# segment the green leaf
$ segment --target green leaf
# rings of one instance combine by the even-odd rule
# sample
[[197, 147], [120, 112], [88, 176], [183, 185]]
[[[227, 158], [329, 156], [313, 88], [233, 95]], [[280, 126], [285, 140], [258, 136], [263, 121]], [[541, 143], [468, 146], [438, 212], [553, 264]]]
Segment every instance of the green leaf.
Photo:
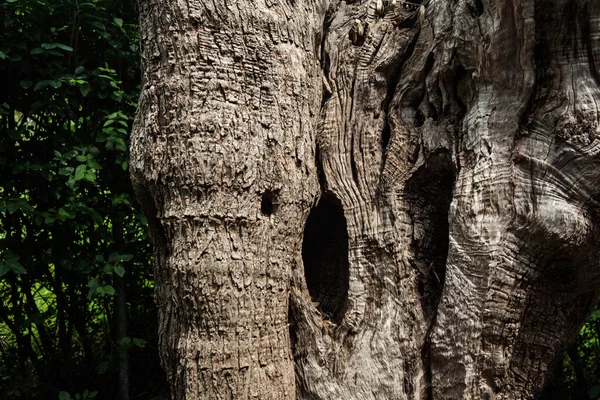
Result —
[[74, 49], [73, 48], [64, 44], [60, 43], [42, 43], [41, 46], [44, 50], [45, 49], [49, 50], [57, 48], [67, 51], [71, 51]]
[[37, 111], [47, 104], [47, 101], [45, 100], [41, 100], [34, 102], [31, 106], [31, 110], [32, 112]]
[[[109, 365], [107, 361], [102, 361], [104, 362], [99, 363], [96, 369], [97, 373], [100, 375], [101, 375], [107, 372], [108, 368]], [[94, 393], [98, 393], [96, 392], [91, 392]]]
[[18, 204], [13, 200], [8, 200], [6, 203], [6, 207], [9, 213], [12, 214], [15, 212], [19, 209]]
[[113, 21], [116, 22], [114, 23], [120, 27], [124, 26], [123, 25], [123, 20], [120, 18], [115, 17], [114, 19], [113, 17]]
[[21, 80], [20, 82], [20, 86], [24, 89], [28, 89], [33, 85], [33, 81], [29, 80]]
[[73, 177], [69, 177], [69, 178], [66, 184], [70, 189], [75, 190], [76, 181], [75, 180]]
[[136, 338], [132, 338], [132, 341], [134, 345], [140, 348], [142, 348], [146, 345], [146, 341], [142, 339]]
[[69, 52], [73, 51], [73, 48], [69, 46], [59, 43], [55, 43], [56, 47]]
[[84, 178], [86, 174], [87, 167], [85, 164], [81, 164], [76, 168], [74, 177], [75, 181], [78, 181]]
[[88, 287], [94, 289], [97, 287], [98, 287], [98, 278], [93, 278], [88, 281]]
[[25, 268], [18, 262], [16, 262], [13, 264], [8, 265], [11, 270], [16, 274], [26, 274], [27, 272]]
[[29, 212], [33, 211], [33, 208], [26, 200], [22, 199], [11, 199], [6, 202], [6, 207], [9, 213], [12, 214], [18, 210], [22, 210], [25, 212]]
[[78, 66], [75, 70], [75, 75], [79, 75], [80, 74], [84, 71], [84, 67], [82, 66]]
[[88, 286], [90, 289], [88, 293], [88, 299], [90, 299], [94, 297], [97, 292], [98, 288], [98, 278], [94, 278], [88, 281]]
[[89, 394], [88, 398], [91, 399], [96, 397], [98, 393], [97, 391], [93, 391]]
[[89, 94], [92, 90], [91, 85], [88, 83], [86, 83], [79, 86], [79, 90], [82, 96], [85, 97], [89, 95]]
[[74, 170], [74, 168], [72, 167], [67, 167], [59, 169], [59, 175], [66, 176], [70, 175]]
[[90, 24], [94, 27], [98, 28], [99, 29], [104, 30], [106, 29], [104, 24], [100, 22], [94, 21], [93, 20]]
[[75, 217], [75, 214], [68, 211], [61, 207], [58, 211], [58, 215], [61, 220], [71, 219]]
[[[106, 285], [101, 288], [103, 288], [103, 292], [109, 295], [114, 295], [115, 293], [115, 289], [110, 285]], [[100, 289], [100, 288], [101, 287], [97, 288]]]
[[56, 217], [49, 214], [45, 217], [44, 223], [50, 225], [48, 224], [52, 224], [56, 219]]
[[109, 262], [126, 262], [131, 260], [134, 256], [131, 254], [120, 254], [116, 252], [114, 252], [109, 255]]
[[10, 269], [7, 264], [1, 261], [0, 262], [0, 277], [4, 275], [10, 271]]
[[118, 91], [116, 91], [111, 94], [111, 99], [117, 102], [121, 102], [122, 100], [122, 92]]
[[0, 51], [0, 59], [7, 59], [8, 57], [4, 52]]
[[119, 257], [119, 261], [126, 262], [132, 260], [134, 256], [131, 254], [121, 254]]
[[125, 273], [125, 271], [124, 267], [118, 265], [114, 267], [114, 271], [118, 276], [123, 277]]
[[87, 164], [90, 169], [97, 170], [101, 170], [102, 168], [102, 167], [97, 161], [93, 159], [89, 159], [87, 162]]
[[99, 213], [92, 209], [88, 209], [88, 212], [95, 224], [102, 225], [104, 221], [103, 220], [103, 219]]
[[50, 85], [52, 81], [50, 80], [44, 80], [39, 82], [38, 82], [34, 88], [34, 91], [37, 91], [42, 89]]
[[71, 400], [71, 397], [69, 393], [62, 391], [59, 394], [59, 400]]
[[85, 175], [84, 179], [89, 182], [91, 183], [95, 183], [96, 181], [96, 172], [92, 170], [88, 170]]

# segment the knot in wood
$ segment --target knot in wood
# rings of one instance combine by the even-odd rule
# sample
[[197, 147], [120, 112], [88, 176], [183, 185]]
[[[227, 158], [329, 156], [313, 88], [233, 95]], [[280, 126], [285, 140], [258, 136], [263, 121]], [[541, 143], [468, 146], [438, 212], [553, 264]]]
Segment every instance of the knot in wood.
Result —
[[359, 19], [355, 19], [353, 22], [349, 32], [349, 38], [352, 44], [357, 45], [361, 45], [364, 43], [365, 33], [365, 23]]
[[421, 4], [415, 2], [405, 1], [401, 1], [402, 5], [403, 8], [407, 10], [414, 11], [421, 7]]
[[385, 14], [385, 8], [383, 2], [383, 0], [376, 0], [376, 8], [375, 6], [376, 11], [376, 15], [381, 17], [382, 16]]

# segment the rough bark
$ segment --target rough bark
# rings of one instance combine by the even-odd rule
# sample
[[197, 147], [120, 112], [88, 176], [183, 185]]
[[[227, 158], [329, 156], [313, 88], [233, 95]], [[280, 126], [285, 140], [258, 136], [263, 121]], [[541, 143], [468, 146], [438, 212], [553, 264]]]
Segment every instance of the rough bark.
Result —
[[131, 169], [134, 186], [150, 222], [154, 244], [161, 358], [175, 399], [527, 399], [541, 386], [544, 372], [563, 351], [598, 298], [600, 167], [599, 109], [600, 3], [586, 0], [435, 0], [413, 3], [394, 1], [258, 1], [140, 0], [144, 78], [131, 148]]

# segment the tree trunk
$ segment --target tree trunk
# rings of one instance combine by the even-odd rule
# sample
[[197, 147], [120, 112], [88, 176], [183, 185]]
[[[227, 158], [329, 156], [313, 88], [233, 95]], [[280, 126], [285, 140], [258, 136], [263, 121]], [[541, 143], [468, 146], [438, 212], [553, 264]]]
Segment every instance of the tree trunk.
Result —
[[140, 0], [143, 85], [131, 146], [131, 178], [150, 222], [154, 244], [161, 358], [175, 399], [528, 399], [542, 386], [544, 373], [567, 346], [598, 299], [599, 288], [600, 113], [600, 2], [581, 0], [460, 0], [339, 2], [307, 0], [258, 1]]

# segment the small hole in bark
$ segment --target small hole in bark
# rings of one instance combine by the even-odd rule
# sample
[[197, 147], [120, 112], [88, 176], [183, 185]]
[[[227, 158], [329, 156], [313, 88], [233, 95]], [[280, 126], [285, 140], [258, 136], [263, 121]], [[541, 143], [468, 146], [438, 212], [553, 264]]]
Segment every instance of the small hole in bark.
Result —
[[305, 226], [302, 250], [302, 255], [307, 286], [312, 299], [325, 319], [339, 323], [345, 313], [349, 283], [348, 240], [347, 226], [341, 203], [336, 197], [330, 194], [324, 194], [317, 205], [311, 210]]
[[277, 208], [277, 203], [276, 194], [272, 191], [268, 190], [262, 195], [261, 204], [261, 211], [263, 215], [270, 216], [275, 212]]

